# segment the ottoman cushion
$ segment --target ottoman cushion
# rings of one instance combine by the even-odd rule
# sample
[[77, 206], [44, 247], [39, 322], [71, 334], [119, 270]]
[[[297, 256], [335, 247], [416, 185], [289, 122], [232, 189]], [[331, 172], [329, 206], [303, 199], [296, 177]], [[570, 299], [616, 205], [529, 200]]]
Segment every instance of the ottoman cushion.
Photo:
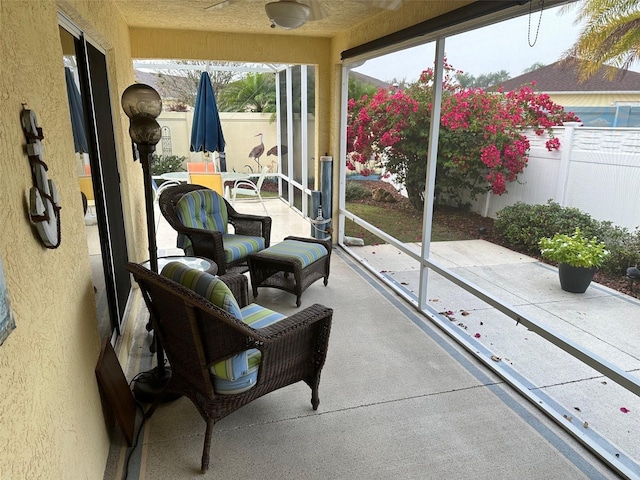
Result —
[[303, 268], [307, 266], [328, 254], [327, 250], [323, 245], [316, 243], [305, 242], [294, 240], [285, 240], [282, 242], [274, 245], [265, 250], [264, 252], [274, 256], [291, 259], [293, 258], [299, 260]]

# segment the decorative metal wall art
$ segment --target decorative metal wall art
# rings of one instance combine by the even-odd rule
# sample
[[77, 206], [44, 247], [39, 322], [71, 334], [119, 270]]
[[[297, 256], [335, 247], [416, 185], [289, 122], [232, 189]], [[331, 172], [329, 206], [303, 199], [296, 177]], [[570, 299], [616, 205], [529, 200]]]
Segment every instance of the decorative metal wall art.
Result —
[[53, 181], [47, 178], [48, 167], [42, 158], [44, 148], [41, 141], [44, 137], [42, 130], [38, 125], [35, 112], [26, 108], [24, 104], [21, 116], [21, 122], [27, 143], [26, 148], [30, 163], [34, 186], [30, 190], [30, 209], [29, 213], [31, 221], [35, 226], [45, 247], [53, 249], [61, 244], [60, 207], [57, 189]]

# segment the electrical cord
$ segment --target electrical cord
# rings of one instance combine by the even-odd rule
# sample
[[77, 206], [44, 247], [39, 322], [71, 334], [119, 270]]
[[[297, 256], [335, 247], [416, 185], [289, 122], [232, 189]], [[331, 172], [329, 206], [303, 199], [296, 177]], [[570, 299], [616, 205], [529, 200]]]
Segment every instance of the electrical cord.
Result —
[[[142, 421], [139, 426], [138, 432], [137, 432], [134, 443], [130, 449], [126, 460], [125, 467], [123, 474], [122, 480], [127, 480], [129, 472], [129, 465], [134, 452], [139, 442], [140, 435], [142, 431], [145, 424], [146, 420], [144, 409], [140, 403], [134, 398], [135, 405], [140, 411], [142, 415]], [[148, 371], [139, 373], [133, 377], [129, 384], [130, 390], [133, 383], [137, 381], [145, 382], [149, 378], [153, 376], [153, 370]]]
[[127, 480], [129, 471], [129, 466], [131, 458], [139, 442], [139, 438], [144, 426], [146, 419], [144, 415], [144, 411], [141, 405], [136, 401], [137, 408], [141, 411], [142, 415], [142, 421], [139, 427], [138, 433], [137, 433], [134, 444], [131, 447], [126, 460], [125, 467], [123, 474], [122, 480]]

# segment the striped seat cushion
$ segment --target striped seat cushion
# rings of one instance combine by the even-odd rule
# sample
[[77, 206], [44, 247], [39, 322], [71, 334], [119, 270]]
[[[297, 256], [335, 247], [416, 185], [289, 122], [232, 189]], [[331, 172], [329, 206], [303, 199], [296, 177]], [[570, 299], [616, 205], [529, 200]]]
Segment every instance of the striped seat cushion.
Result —
[[223, 234], [223, 245], [227, 263], [247, 257], [251, 253], [256, 253], [265, 249], [265, 241], [263, 237], [248, 236], [232, 234]]
[[294, 258], [300, 261], [303, 268], [313, 263], [328, 254], [327, 250], [323, 245], [316, 243], [299, 241], [297, 240], [285, 240], [270, 247], [263, 252], [284, 258]]
[[[227, 285], [218, 278], [206, 273], [186, 266], [179, 262], [170, 262], [162, 270], [162, 275], [192, 290], [253, 328], [263, 328], [280, 320], [286, 316], [252, 303], [241, 309]], [[249, 389], [254, 386], [257, 378], [261, 357], [260, 351], [256, 349], [249, 349], [212, 365], [211, 370], [213, 378], [214, 390], [220, 394], [229, 394], [240, 393]]]
[[[214, 390], [219, 394], [235, 394], [244, 392], [251, 388], [255, 385], [257, 379], [261, 357], [261, 352], [257, 349], [250, 349], [242, 354], [236, 355], [225, 361], [214, 364], [211, 369], [214, 379]], [[256, 329], [263, 328], [283, 319], [286, 316], [253, 303], [242, 308], [242, 319], [244, 323]], [[244, 354], [247, 362], [240, 363], [236, 357]], [[232, 374], [231, 370], [236, 370]]]

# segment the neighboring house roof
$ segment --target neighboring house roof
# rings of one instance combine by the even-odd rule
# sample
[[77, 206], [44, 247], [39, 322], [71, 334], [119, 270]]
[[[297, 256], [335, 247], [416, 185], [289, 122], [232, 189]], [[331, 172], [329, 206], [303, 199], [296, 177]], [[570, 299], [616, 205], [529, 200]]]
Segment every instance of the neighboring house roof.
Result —
[[604, 73], [604, 67], [596, 74], [584, 82], [579, 82], [577, 68], [575, 61], [559, 61], [552, 64], [510, 79], [500, 84], [507, 92], [522, 86], [536, 82], [536, 89], [543, 92], [582, 92], [586, 93], [597, 92], [640, 92], [640, 73], [620, 70], [611, 81]]
[[392, 85], [389, 83], [381, 80], [352, 70], [349, 73], [349, 75], [365, 83], [373, 85], [377, 88], [381, 88], [388, 89]]

